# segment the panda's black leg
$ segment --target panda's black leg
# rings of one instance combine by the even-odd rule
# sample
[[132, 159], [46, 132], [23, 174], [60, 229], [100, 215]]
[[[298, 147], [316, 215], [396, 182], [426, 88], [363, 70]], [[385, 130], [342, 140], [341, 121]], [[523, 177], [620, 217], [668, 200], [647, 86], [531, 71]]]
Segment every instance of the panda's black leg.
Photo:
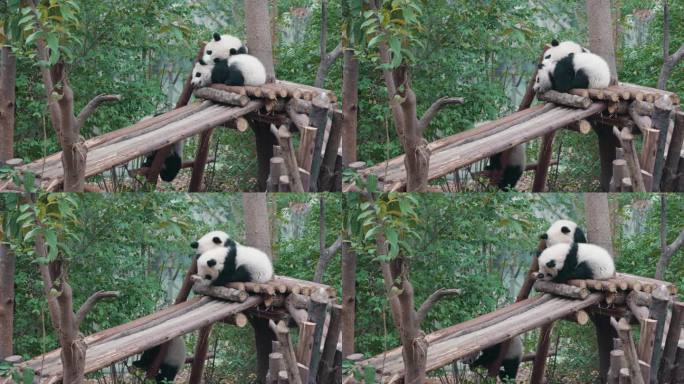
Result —
[[523, 173], [522, 167], [518, 166], [507, 166], [504, 170], [503, 174], [498, 184], [499, 189], [506, 190], [513, 189], [521, 177]]
[[514, 383], [517, 375], [518, 367], [519, 369], [520, 359], [508, 359], [502, 361], [502, 366], [503, 370], [500, 370], [499, 377], [503, 382], [509, 382]]
[[160, 366], [160, 370], [156, 378], [157, 383], [173, 383], [176, 375], [178, 373], [179, 367], [172, 366], [167, 364], [163, 364]]
[[589, 79], [587, 75], [584, 70], [578, 70], [576, 74], [574, 79], [573, 80], [573, 88], [589, 88]]

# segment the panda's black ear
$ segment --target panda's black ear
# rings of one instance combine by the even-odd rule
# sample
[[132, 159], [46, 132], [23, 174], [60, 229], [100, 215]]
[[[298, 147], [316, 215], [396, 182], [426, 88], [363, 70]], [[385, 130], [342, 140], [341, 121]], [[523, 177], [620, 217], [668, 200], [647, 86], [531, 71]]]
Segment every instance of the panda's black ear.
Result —
[[557, 265], [556, 264], [555, 260], [551, 260], [547, 262], [546, 265], [549, 268], [553, 268]]
[[203, 59], [200, 59], [199, 62], [199, 64], [203, 66], [207, 64], [206, 63]]
[[540, 235], [540, 239], [545, 240], [549, 239], [548, 238], [548, 234], [546, 233], [542, 233], [544, 234]]
[[237, 54], [237, 50], [235, 48], [231, 48], [230, 51], [230, 55], [235, 55]]
[[561, 229], [561, 232], [565, 234], [567, 234], [571, 232], [571, 231], [567, 226], [563, 226]]
[[237, 53], [240, 54], [247, 54], [248, 52], [247, 46], [243, 45], [238, 49]]
[[190, 244], [191, 248], [196, 249], [198, 248], [198, 242], [196, 241], [194, 242], [193, 242]]
[[559, 41], [557, 39], [553, 39], [551, 43], [552, 47], [553, 45], [554, 47], [559, 45]]
[[582, 230], [580, 228], [576, 228], [575, 231], [574, 235], [574, 239], [573, 239], [575, 243], [587, 243], [586, 237]]
[[216, 41], [220, 41], [221, 39], [221, 37], [219, 33], [218, 32], [214, 32], [213, 35], [213, 39]]
[[213, 240], [213, 243], [217, 244], [221, 244], [222, 242], [220, 238], [218, 237], [213, 237], [212, 242]]
[[236, 247], [234, 246], [236, 245], [235, 241], [229, 238], [224, 242], [224, 246], [228, 248]]
[[538, 65], [538, 69], [542, 69], [544, 68], [544, 64], [543, 63], [539, 63]]

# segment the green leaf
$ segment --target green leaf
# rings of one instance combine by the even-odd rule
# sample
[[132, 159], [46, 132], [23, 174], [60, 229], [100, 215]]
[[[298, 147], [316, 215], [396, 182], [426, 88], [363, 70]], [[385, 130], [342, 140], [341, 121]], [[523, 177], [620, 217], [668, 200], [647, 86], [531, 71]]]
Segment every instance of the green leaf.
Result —
[[23, 375], [22, 380], [24, 384], [32, 384], [35, 375], [32, 369], [31, 369], [27, 367], [23, 369]]

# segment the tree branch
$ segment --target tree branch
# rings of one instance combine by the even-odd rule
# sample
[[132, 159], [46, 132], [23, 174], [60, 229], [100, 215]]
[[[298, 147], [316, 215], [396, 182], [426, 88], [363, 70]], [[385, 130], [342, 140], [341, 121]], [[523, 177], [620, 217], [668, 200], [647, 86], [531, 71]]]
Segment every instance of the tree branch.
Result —
[[456, 98], [442, 97], [434, 102], [424, 114], [420, 120], [418, 126], [421, 133], [424, 132], [427, 127], [431, 121], [441, 109], [448, 105], [459, 105], [464, 103], [464, 98]]
[[339, 236], [333, 244], [329, 247], [321, 250], [321, 253], [318, 261], [313, 280], [314, 282], [321, 283], [323, 275], [331, 258], [336, 254], [341, 247], [343, 241], [342, 236]]
[[669, 9], [668, 0], [663, 0], [663, 56], [664, 62], [668, 62], [667, 61], [669, 57], [670, 43], [669, 17]]
[[417, 319], [418, 323], [422, 322], [432, 307], [440, 300], [445, 297], [458, 295], [461, 294], [461, 289], [450, 289], [440, 288], [428, 297], [417, 312]]
[[330, 68], [335, 61], [340, 58], [343, 53], [342, 44], [340, 41], [332, 51], [328, 53], [321, 56], [321, 61], [319, 65], [314, 86], [319, 88], [323, 88], [328, 73]]
[[120, 101], [122, 96], [119, 95], [101, 94], [94, 97], [81, 111], [76, 119], [76, 131], [80, 131], [85, 122], [95, 111], [101, 104], [105, 102], [109, 102]]
[[684, 229], [678, 236], [671, 244], [667, 246], [666, 251], [665, 253], [669, 260], [674, 254], [676, 252], [683, 246], [684, 246]]
[[85, 318], [87, 314], [91, 311], [93, 306], [100, 300], [106, 298], [118, 298], [121, 294], [117, 291], [97, 291], [88, 298], [84, 303], [78, 310], [76, 314], [76, 326], [78, 327], [82, 322]]

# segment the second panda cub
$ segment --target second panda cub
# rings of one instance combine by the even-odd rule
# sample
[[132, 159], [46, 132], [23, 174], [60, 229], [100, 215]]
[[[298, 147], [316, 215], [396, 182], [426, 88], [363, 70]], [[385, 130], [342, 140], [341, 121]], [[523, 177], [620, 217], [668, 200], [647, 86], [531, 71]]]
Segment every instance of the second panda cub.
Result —
[[259, 86], [266, 83], [266, 72], [265, 68], [258, 58], [247, 54], [238, 54], [214, 63], [201, 60], [194, 67], [191, 83], [195, 88], [204, 87], [214, 83], [238, 86]]
[[558, 283], [563, 283], [572, 279], [591, 279], [602, 280], [614, 277], [615, 273], [615, 268], [613, 259], [609, 253], [601, 247], [593, 244], [571, 242], [573, 243], [559, 243], [546, 248], [540, 255], [538, 259], [539, 267], [538, 279]]
[[255, 248], [242, 245], [229, 238], [221, 246], [210, 249], [201, 254], [197, 261], [198, 275], [211, 282], [212, 285], [221, 286], [231, 282], [248, 282], [265, 283], [272, 279], [273, 275], [273, 267], [270, 258], [263, 252]]

